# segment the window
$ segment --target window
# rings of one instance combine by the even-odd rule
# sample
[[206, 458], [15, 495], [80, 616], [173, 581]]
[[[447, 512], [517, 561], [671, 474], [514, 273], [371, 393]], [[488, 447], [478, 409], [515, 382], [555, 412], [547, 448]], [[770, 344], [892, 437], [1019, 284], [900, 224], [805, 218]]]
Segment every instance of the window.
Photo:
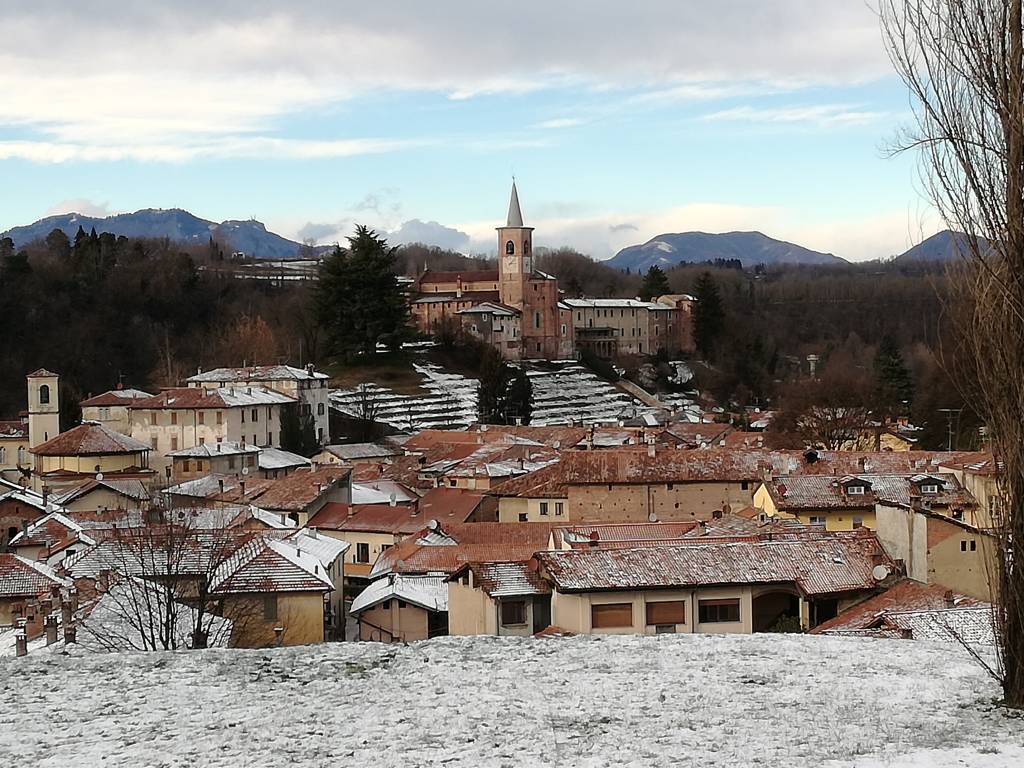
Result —
[[244, 409], [240, 409], [240, 417], [241, 423], [245, 424], [245, 413]]
[[172, 436], [170, 440], [171, 447], [171, 451], [176, 451], [178, 448], [178, 439], [176, 436]]
[[381, 608], [384, 610], [390, 610], [391, 606], [391, 600], [386, 600], [381, 603]]
[[178, 421], [178, 415], [176, 411], [171, 411], [170, 416], [170, 425], [177, 425]]
[[[960, 520], [964, 520], [964, 513], [962, 509], [954, 509], [952, 514], [954, 519]], [[0, 459], [0, 463], [2, 463], [2, 459]]]
[[276, 621], [278, 617], [277, 595], [266, 595], [264, 598], [263, 612], [265, 621]]
[[205, 424], [205, 411], [199, 411], [197, 414], [197, 424], [201, 425]]
[[407, 603], [403, 600], [399, 600], [398, 603], [398, 609], [402, 609], [407, 607]]
[[973, 540], [969, 542], [969, 550], [973, 552], [977, 550], [977, 542]]
[[567, 334], [567, 328], [566, 324], [561, 324], [560, 328], [560, 332], [563, 337]]
[[49, 385], [44, 384], [39, 387], [39, 404], [49, 404], [50, 400], [50, 390]]
[[960, 544], [960, 548], [962, 552], [966, 552], [967, 550], [967, 541], [963, 540], [961, 540]]
[[358, 563], [369, 563], [369, 543], [357, 543], [356, 548], [356, 554], [355, 561]]
[[501, 622], [503, 626], [507, 626], [522, 625], [526, 624], [526, 604], [524, 600], [504, 601], [501, 601]]
[[324, 403], [318, 403], [317, 408], [317, 415], [322, 416], [325, 414], [325, 407]]
[[564, 515], [564, 502], [555, 502], [555, 516]]
[[700, 600], [698, 605], [699, 623], [727, 623], [740, 621], [740, 608], [739, 599], [726, 599], [724, 600]]
[[26, 448], [23, 446], [19, 446], [17, 456], [17, 460], [18, 464], [23, 464], [26, 459]]
[[541, 313], [538, 311], [534, 311], [534, 327], [538, 329], [541, 327]]
[[0, 445], [0, 464], [6, 463], [6, 448]]
[[152, 450], [156, 451], [158, 448], [158, 437], [154, 436], [150, 438], [150, 445]]
[[234, 457], [233, 455], [228, 457], [228, 468], [230, 469], [234, 469], [235, 467], [235, 455]]
[[519, 513], [518, 517], [518, 521], [521, 522], [528, 522], [528, 514], [526, 513]]
[[852, 525], [854, 529], [860, 528], [864, 526], [863, 518], [855, 515], [852, 519]]
[[549, 506], [548, 502], [541, 502], [539, 506], [541, 515], [546, 516], [549, 514]]
[[938, 493], [938, 486], [934, 484], [926, 484], [921, 486], [921, 494], [931, 494], [933, 495]]
[[809, 519], [809, 525], [826, 525], [826, 519], [824, 516], [816, 515], [812, 515]]
[[676, 624], [685, 624], [685, 601], [660, 601], [646, 603], [646, 624], [649, 626], [655, 625]]
[[508, 255], [513, 255], [515, 252], [515, 247], [513, 242], [514, 241], [510, 240], [506, 242], [505, 249], [505, 253]]
[[593, 629], [628, 627], [632, 627], [632, 603], [616, 603], [615, 604], [591, 605], [591, 625]]
[[865, 495], [866, 491], [865, 486], [861, 485], [852, 485], [847, 488], [847, 493], [850, 495]]
[[221, 411], [217, 411], [216, 414], [216, 424], [220, 426], [223, 422], [223, 414]]
[[747, 481], [741, 481], [741, 489], [744, 490], [749, 490], [749, 482]]
[[246, 456], [246, 464], [249, 468], [255, 466], [256, 462], [256, 458], [252, 455]]
[[258, 422], [258, 409], [254, 408], [252, 409], [251, 410], [251, 420], [254, 424]]

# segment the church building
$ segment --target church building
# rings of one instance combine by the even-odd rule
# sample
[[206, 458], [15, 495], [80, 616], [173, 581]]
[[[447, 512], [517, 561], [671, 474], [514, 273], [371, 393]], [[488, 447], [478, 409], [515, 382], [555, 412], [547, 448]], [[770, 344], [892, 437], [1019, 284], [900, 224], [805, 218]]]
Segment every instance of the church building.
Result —
[[571, 311], [561, 300], [557, 279], [534, 268], [532, 240], [533, 228], [524, 226], [517, 190], [513, 182], [506, 225], [498, 228], [498, 269], [456, 272], [425, 272], [416, 282], [417, 296], [411, 306], [412, 317], [418, 329], [426, 333], [460, 332], [472, 335], [498, 348], [506, 359], [571, 359], [576, 356]]
[[607, 358], [651, 355], [665, 349], [671, 354], [693, 351], [692, 324], [693, 297], [681, 294], [656, 297], [652, 302], [635, 299], [563, 299], [556, 278], [534, 268], [533, 228], [525, 226], [514, 180], [506, 223], [498, 229], [498, 270], [426, 271], [416, 282], [410, 315], [419, 331], [434, 335], [462, 333], [473, 336], [497, 348], [507, 360], [574, 360], [579, 349]]

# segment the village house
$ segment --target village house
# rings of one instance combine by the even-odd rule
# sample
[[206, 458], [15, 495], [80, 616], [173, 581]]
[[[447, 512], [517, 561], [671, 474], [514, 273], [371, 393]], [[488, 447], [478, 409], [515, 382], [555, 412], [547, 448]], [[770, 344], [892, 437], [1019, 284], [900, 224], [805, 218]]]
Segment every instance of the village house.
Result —
[[0, 479], [15, 482], [24, 477], [30, 472], [31, 464], [29, 434], [27, 417], [0, 421]]
[[331, 582], [332, 590], [325, 600], [325, 629], [328, 640], [345, 640], [345, 630], [347, 615], [345, 605], [345, 555], [350, 547], [348, 543], [323, 534], [315, 528], [309, 527], [299, 530], [287, 539], [299, 553], [310, 553], [321, 562]]
[[977, 506], [975, 499], [961, 486], [953, 474], [936, 472], [927, 474], [892, 475], [866, 474], [841, 476], [810, 475], [774, 476], [760, 485], [754, 495], [753, 504], [768, 516], [796, 517], [806, 525], [823, 525], [829, 530], [849, 530], [863, 526], [876, 529], [876, 506], [883, 503], [895, 506], [909, 506], [917, 502], [957, 520], [964, 520]]
[[[280, 393], [299, 402], [302, 414], [313, 419], [316, 436], [320, 445], [327, 445], [330, 441], [330, 430], [328, 406], [329, 378], [326, 374], [316, 371], [313, 365], [309, 364], [304, 369], [286, 365], [267, 365], [236, 368], [219, 368], [207, 371], [202, 371], [187, 379], [187, 385], [198, 388], [225, 387], [243, 388], [255, 385]], [[266, 444], [274, 444], [271, 439]]]
[[100, 424], [84, 423], [63, 433], [58, 434], [31, 449], [33, 457], [32, 484], [35, 489], [41, 491], [45, 488], [58, 492], [79, 485], [88, 480], [136, 480], [147, 486], [152, 484], [155, 474], [150, 465], [150, 446]]
[[629, 548], [589, 548], [536, 553], [540, 575], [551, 584], [551, 624], [567, 631], [581, 634], [634, 633], [645, 634], [686, 632], [743, 633], [766, 631], [790, 625], [808, 630], [877, 591], [900, 571], [869, 530], [837, 533], [813, 532], [774, 533], [755, 537], [696, 538], [667, 544]]
[[27, 375], [27, 411], [15, 418], [0, 421], [0, 478], [26, 485], [32, 469], [31, 449], [56, 436], [60, 430], [59, 376], [45, 369], [39, 369]]
[[45, 515], [30, 523], [24, 522], [20, 532], [11, 538], [8, 545], [10, 551], [34, 562], [41, 562], [52, 568], [56, 568], [62, 564], [64, 560], [96, 544], [99, 537], [95, 529], [105, 527], [102, 522], [98, 524], [95, 520], [88, 524], [72, 518], [61, 510], [51, 508]]
[[487, 562], [483, 563], [467, 563], [448, 577], [448, 592], [449, 634], [454, 635], [529, 636], [545, 630], [551, 623], [551, 587], [529, 562]]
[[448, 488], [437, 488], [429, 491], [421, 498], [379, 504], [328, 504], [308, 523], [324, 534], [346, 542], [350, 545], [346, 558], [347, 574], [350, 578], [365, 585], [373, 565], [381, 554], [410, 535], [422, 530], [427, 521], [432, 520], [446, 526], [455, 523], [493, 520], [493, 500], [485, 496]]
[[10, 542], [28, 525], [46, 514], [49, 508], [48, 500], [40, 493], [0, 478], [0, 552], [8, 551]]
[[[370, 585], [352, 602], [351, 613], [359, 620], [361, 639], [412, 641], [449, 633], [448, 586], [447, 578], [468, 563], [525, 562], [546, 546], [551, 528], [544, 526], [479, 522], [443, 525], [434, 520], [398, 544], [385, 550], [377, 559], [370, 573]], [[432, 595], [433, 607], [409, 600], [396, 591], [417, 588]]]
[[84, 513], [111, 510], [121, 510], [129, 512], [140, 512], [151, 504], [151, 493], [146, 483], [139, 479], [108, 479], [104, 477], [84, 480], [74, 485], [63, 487], [59, 492], [52, 494], [52, 502], [69, 514]]
[[130, 388], [117, 388], [86, 399], [79, 403], [84, 421], [92, 421], [127, 435], [131, 435], [131, 424], [130, 405], [134, 400], [153, 397], [150, 393], [141, 390]]
[[178, 450], [220, 442], [244, 443], [259, 446], [277, 446], [280, 442], [282, 409], [295, 406], [298, 401], [291, 396], [257, 385], [236, 387], [228, 386], [217, 388], [195, 387], [167, 389], [152, 397], [132, 400], [130, 407], [132, 437], [147, 444], [154, 453], [154, 466], [163, 471], [170, 468], [172, 461], [166, 456]]
[[396, 457], [403, 456], [405, 452], [398, 442], [390, 440], [382, 440], [377, 442], [371, 442], [331, 445], [325, 446], [322, 451], [314, 456], [312, 460], [317, 464], [340, 464], [353, 465], [363, 463], [388, 463]]
[[0, 552], [0, 627], [12, 627], [17, 619], [28, 618], [29, 602], [48, 598], [53, 587], [64, 587], [68, 582], [46, 564], [14, 554]]

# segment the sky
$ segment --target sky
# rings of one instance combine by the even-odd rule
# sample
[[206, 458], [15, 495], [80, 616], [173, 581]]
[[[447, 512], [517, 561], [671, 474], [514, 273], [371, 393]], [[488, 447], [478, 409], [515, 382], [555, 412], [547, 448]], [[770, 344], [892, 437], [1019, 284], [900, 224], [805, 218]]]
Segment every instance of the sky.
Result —
[[495, 251], [494, 227], [504, 222], [512, 176], [516, 178], [526, 224], [534, 226], [537, 246], [571, 246], [600, 259], [666, 232], [754, 230], [853, 260], [892, 256], [941, 228], [921, 190], [915, 158], [887, 153], [899, 127], [912, 119], [906, 91], [891, 70], [871, 4], [862, 0], [643, 0], [573, 0], [503, 3], [462, 0], [355, 2], [184, 0], [131, 4], [118, 0], [40, 0], [0, 4], [0, 230], [68, 210], [97, 216], [146, 208], [182, 208], [212, 220], [255, 218], [286, 237], [323, 243], [341, 242], [357, 222], [371, 225], [395, 243], [421, 241], [475, 254]]

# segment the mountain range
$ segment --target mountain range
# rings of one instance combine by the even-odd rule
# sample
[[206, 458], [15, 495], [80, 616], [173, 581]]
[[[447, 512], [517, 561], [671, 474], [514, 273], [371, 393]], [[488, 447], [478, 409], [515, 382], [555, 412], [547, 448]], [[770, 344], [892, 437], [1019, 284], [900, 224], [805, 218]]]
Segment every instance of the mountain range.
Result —
[[832, 254], [817, 252], [792, 243], [774, 239], [759, 232], [734, 232], [719, 234], [699, 232], [660, 234], [645, 243], [624, 248], [606, 262], [610, 267], [644, 273], [653, 266], [668, 268], [684, 262], [698, 263], [720, 259], [737, 260], [746, 268], [762, 263], [771, 265], [784, 263], [814, 265], [847, 263], [842, 259]]
[[46, 217], [29, 225], [16, 227], [0, 234], [0, 238], [9, 236], [18, 248], [34, 241], [43, 239], [55, 229], [60, 229], [72, 239], [80, 226], [87, 232], [94, 227], [98, 233], [107, 232], [120, 236], [151, 238], [166, 238], [188, 244], [206, 244], [212, 236], [235, 250], [260, 259], [293, 259], [299, 257], [301, 244], [268, 231], [263, 223], [255, 220], [229, 220], [219, 223], [203, 219], [183, 209], [144, 209], [135, 212], [99, 217], [70, 213]]
[[[188, 244], [205, 244], [212, 237], [249, 256], [262, 259], [295, 259], [301, 255], [302, 244], [269, 231], [263, 223], [255, 220], [228, 220], [219, 223], [201, 218], [183, 209], [145, 209], [134, 212], [98, 217], [70, 213], [46, 217], [29, 225], [15, 227], [0, 234], [0, 238], [9, 236], [18, 248], [42, 239], [55, 229], [60, 229], [72, 239], [80, 227], [129, 237], [166, 238]], [[715, 234], [700, 232], [667, 233], [656, 236], [645, 243], [626, 247], [604, 263], [615, 269], [641, 273], [656, 265], [666, 269], [682, 263], [702, 263], [718, 259], [737, 260], [744, 266], [787, 264], [823, 265], [847, 263], [843, 258], [772, 238], [757, 231]], [[932, 236], [895, 258], [897, 262], [946, 261], [966, 251], [966, 235], [946, 230]], [[316, 253], [327, 250], [328, 246], [317, 246]]]

